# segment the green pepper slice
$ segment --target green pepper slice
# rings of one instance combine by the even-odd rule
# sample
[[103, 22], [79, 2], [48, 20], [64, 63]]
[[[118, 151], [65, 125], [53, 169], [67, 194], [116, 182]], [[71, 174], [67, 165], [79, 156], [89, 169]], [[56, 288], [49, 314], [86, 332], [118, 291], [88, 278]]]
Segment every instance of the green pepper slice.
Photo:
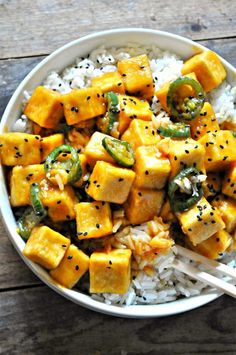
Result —
[[40, 189], [39, 188], [39, 184], [37, 183], [33, 183], [30, 188], [30, 198], [31, 204], [36, 215], [43, 218], [47, 215], [47, 213], [41, 201], [39, 194]]
[[[172, 116], [180, 120], [186, 120], [188, 121], [193, 119], [199, 115], [204, 103], [205, 99], [205, 94], [203, 89], [200, 83], [192, 78], [186, 77], [180, 77], [171, 83], [167, 95], [167, 105], [169, 109]], [[195, 93], [195, 96], [191, 96], [187, 97], [182, 100], [179, 99], [178, 94], [178, 90], [184, 85], [188, 85], [192, 87]]]
[[123, 141], [113, 138], [105, 137], [102, 141], [102, 145], [106, 150], [119, 165], [126, 167], [131, 167], [134, 165], [135, 159], [133, 150], [131, 146], [128, 142]]
[[[68, 182], [70, 183], [74, 183], [79, 180], [82, 176], [82, 170], [80, 162], [77, 151], [76, 149], [69, 145], [64, 144], [60, 146], [55, 148], [47, 157], [45, 161], [44, 166], [45, 172], [50, 174], [51, 169], [55, 168], [56, 169], [62, 169], [66, 171], [68, 175]], [[71, 158], [65, 161], [60, 162], [56, 160], [57, 158], [61, 153], [71, 153]]]
[[190, 126], [183, 123], [178, 123], [174, 124], [169, 124], [169, 125], [165, 127], [163, 126], [159, 127], [158, 132], [161, 136], [165, 137], [176, 138], [187, 138], [191, 136]]
[[24, 239], [27, 240], [29, 237], [33, 228], [39, 224], [42, 219], [42, 217], [36, 214], [32, 206], [29, 206], [24, 212], [17, 222], [17, 231], [20, 236]]
[[200, 174], [198, 170], [197, 169], [193, 167], [189, 167], [189, 168], [184, 169], [178, 174], [169, 182], [168, 189], [168, 193], [170, 200], [170, 205], [173, 212], [181, 212], [185, 211], [189, 209], [199, 201], [203, 194], [202, 184], [200, 182], [196, 184], [197, 192], [198, 193], [194, 195], [190, 195], [186, 193], [181, 192], [179, 186], [176, 182], [177, 180], [181, 180], [185, 177], [196, 176]]
[[108, 110], [107, 114], [103, 117], [98, 119], [97, 121], [97, 125], [100, 131], [105, 134], [109, 134], [112, 129], [114, 124], [117, 120], [117, 116], [119, 112], [118, 107], [119, 102], [118, 100], [118, 96], [113, 92], [108, 92], [106, 95], [107, 100], [108, 104]]
[[236, 132], [235, 131], [231, 131], [231, 132], [234, 138], [235, 137], [236, 139]]

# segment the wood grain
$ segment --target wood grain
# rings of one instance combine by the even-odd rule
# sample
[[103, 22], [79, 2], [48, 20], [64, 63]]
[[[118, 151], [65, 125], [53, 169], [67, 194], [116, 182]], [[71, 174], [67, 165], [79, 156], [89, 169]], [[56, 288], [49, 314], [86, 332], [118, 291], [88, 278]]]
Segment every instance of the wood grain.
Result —
[[225, 296], [212, 303], [193, 311], [176, 316], [159, 319], [148, 319], [136, 320], [111, 317], [96, 313], [82, 308], [64, 299], [45, 287], [1, 293], [0, 341], [1, 347], [1, 354], [50, 354], [109, 355], [129, 355], [198, 354], [236, 354], [235, 332], [236, 322], [234, 315], [236, 311], [236, 304], [234, 300]]
[[181, 0], [167, 0], [160, 2], [153, 0], [146, 2], [142, 0], [119, 0], [118, 5], [108, 0], [55, 0], [47, 1], [39, 0], [35, 1], [27, 0], [0, 0], [0, 11], [1, 41], [0, 46], [1, 58], [29, 56], [49, 53], [59, 46], [86, 34], [102, 30], [124, 27], [143, 27], [167, 31], [186, 36], [193, 39], [222, 38], [236, 36], [236, 8], [234, 0], [222, 0], [218, 1], [210, 0], [203, 1], [199, 4], [196, 0], [189, 0], [185, 3]]

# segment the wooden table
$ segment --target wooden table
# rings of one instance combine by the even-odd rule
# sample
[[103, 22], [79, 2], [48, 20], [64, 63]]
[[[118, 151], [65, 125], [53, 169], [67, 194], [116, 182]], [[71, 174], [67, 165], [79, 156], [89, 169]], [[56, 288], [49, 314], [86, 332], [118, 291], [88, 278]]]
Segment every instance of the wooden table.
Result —
[[[91, 354], [95, 355], [112, 354], [150, 354], [236, 354], [236, 301], [225, 296], [199, 309], [181, 315], [165, 318], [136, 320], [116, 318], [99, 314], [80, 307], [56, 294], [38, 280], [24, 264], [13, 248], [0, 221], [0, 354]], [[169, 31], [195, 40], [214, 50], [236, 66], [236, 0], [209, 0], [201, 1], [189, 0], [185, 2], [181, 0], [150, 1], [135, 0], [104, 1], [94, 0], [33, 0], [0, 0], [0, 114], [2, 114], [11, 95], [25, 75], [46, 55], [67, 42], [86, 34], [101, 30], [125, 26], [150, 28]]]

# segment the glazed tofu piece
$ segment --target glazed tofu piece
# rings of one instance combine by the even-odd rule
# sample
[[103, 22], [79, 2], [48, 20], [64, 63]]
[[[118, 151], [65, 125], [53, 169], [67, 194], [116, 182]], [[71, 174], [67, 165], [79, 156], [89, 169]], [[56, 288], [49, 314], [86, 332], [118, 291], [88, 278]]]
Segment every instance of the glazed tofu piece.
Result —
[[123, 204], [127, 200], [128, 196], [130, 190], [135, 177], [135, 172], [129, 169], [117, 167], [103, 161], [98, 161], [95, 166], [93, 171], [90, 177], [90, 183], [87, 192], [91, 197], [97, 201], [105, 201], [119, 204]]
[[27, 104], [23, 113], [30, 119], [41, 127], [54, 129], [62, 118], [63, 116], [63, 108], [61, 104], [61, 100], [62, 96], [61, 94], [52, 90], [42, 86], [38, 86], [34, 91]]
[[150, 220], [159, 215], [164, 199], [164, 194], [165, 196], [164, 190], [157, 190], [147, 189], [132, 187], [128, 200], [125, 206], [125, 213], [127, 218], [131, 224], [139, 224]]
[[225, 175], [222, 186], [222, 192], [226, 195], [236, 199], [236, 164], [234, 163], [233, 163], [228, 170]]
[[198, 203], [188, 210], [184, 212], [176, 214], [180, 223], [183, 231], [189, 238], [193, 245], [196, 245], [206, 240], [216, 233], [224, 229], [225, 225], [221, 217], [218, 209], [214, 207], [203, 197], [198, 201]]
[[153, 145], [157, 144], [160, 140], [161, 139], [159, 135], [155, 129], [154, 129], [151, 121], [146, 121], [138, 119], [133, 119], [129, 127], [124, 133], [121, 138], [123, 140], [129, 142], [134, 150], [141, 146]]
[[111, 91], [117, 93], [124, 94], [125, 92], [125, 87], [123, 81], [123, 79], [119, 72], [109, 72], [97, 77], [96, 77], [91, 80], [91, 83], [92, 87], [98, 87], [104, 93], [110, 92]]
[[151, 121], [152, 117], [152, 112], [150, 108], [150, 106], [148, 102], [144, 100], [140, 100], [135, 97], [126, 95], [119, 95], [118, 98], [120, 111], [118, 117], [118, 130], [120, 134], [123, 134], [124, 132], [129, 126], [132, 120], [136, 118], [139, 119], [146, 121]]
[[192, 138], [196, 139], [196, 140], [200, 139], [200, 138], [209, 131], [215, 132], [213, 131], [217, 130], [217, 132], [220, 128], [213, 109], [210, 103], [206, 102], [205, 102], [199, 116], [189, 122], [189, 123], [191, 127], [191, 132]]
[[34, 165], [22, 166], [17, 166], [13, 167], [12, 172], [10, 179], [10, 201], [12, 206], [15, 207], [30, 205], [30, 188], [32, 183], [38, 183], [45, 178], [45, 172], [43, 164], [38, 164]]
[[90, 87], [92, 88], [74, 89], [69, 93], [62, 96], [62, 102], [64, 106], [64, 113], [66, 121], [68, 125], [73, 125], [92, 118], [102, 115], [106, 112], [106, 108], [103, 96], [102, 97], [102, 92], [99, 88], [95, 87]]
[[204, 191], [204, 195], [206, 198], [215, 196], [216, 194], [220, 193], [222, 185], [222, 178], [219, 174], [215, 173], [208, 173], [207, 175], [207, 179], [202, 183], [203, 191]]
[[13, 132], [15, 133], [6, 133], [0, 134], [0, 158], [1, 164], [9, 166], [23, 165], [24, 166], [35, 164], [40, 164], [41, 160], [41, 137], [37, 135], [32, 135], [32, 134]]
[[[171, 82], [167, 82], [155, 93], [161, 105], [166, 112], [168, 112], [167, 100], [167, 96]], [[190, 96], [194, 96], [194, 91], [190, 85], [182, 85], [180, 90], [179, 92], [179, 96], [183, 98]], [[195, 73], [189, 73], [186, 77], [197, 80]]]
[[130, 284], [131, 272], [131, 257], [132, 253], [130, 249], [115, 249], [109, 252], [100, 252], [98, 251], [91, 254], [89, 270], [90, 274], [90, 293], [108, 293], [123, 294], [127, 292]]
[[185, 62], [182, 69], [182, 74], [185, 75], [191, 72], [195, 73], [204, 90], [208, 92], [219, 86], [226, 77], [226, 73], [225, 69], [216, 53], [212, 51], [206, 50], [199, 54], [195, 55]]
[[114, 159], [111, 156], [105, 149], [102, 144], [102, 140], [106, 137], [111, 137], [100, 132], [96, 132], [91, 136], [90, 140], [85, 148], [84, 153], [90, 161], [95, 162], [99, 160], [106, 161], [106, 162], [115, 163]]
[[83, 275], [88, 271], [89, 267], [89, 258], [83, 251], [78, 249], [75, 245], [71, 244], [67, 250], [63, 258], [58, 267], [50, 271], [50, 274], [52, 278], [62, 285], [70, 289], [74, 287]]
[[207, 171], [214, 171], [223, 170], [229, 167], [229, 163], [236, 161], [236, 151], [235, 147], [236, 143], [236, 139], [233, 135], [231, 131], [225, 130], [218, 130], [220, 131], [211, 132], [207, 133], [199, 139], [198, 143], [201, 143], [205, 148], [206, 153], [205, 156], [205, 167]]
[[41, 226], [33, 229], [33, 230], [23, 250], [23, 254], [32, 261], [36, 262], [47, 269], [55, 269], [60, 263], [65, 254], [66, 251], [70, 244], [70, 240], [59, 233], [46, 226]]
[[75, 208], [77, 228], [77, 233], [78, 239], [82, 239], [97, 238], [102, 237], [108, 235], [112, 233], [113, 224], [112, 223], [111, 212], [109, 203], [96, 201], [94, 202], [82, 202], [76, 205]]
[[154, 146], [141, 146], [136, 149], [135, 156], [136, 160], [134, 168], [135, 174], [136, 172], [135, 185], [138, 187], [156, 189], [162, 189], [164, 186], [169, 176], [170, 172], [170, 164], [169, 159], [162, 156], [158, 149]]
[[205, 150], [203, 145], [190, 138], [183, 140], [173, 140], [169, 138], [164, 138], [166, 139], [161, 140], [158, 147], [162, 153], [168, 157], [170, 162], [171, 168], [170, 178], [172, 178], [178, 174], [181, 170], [187, 167], [191, 167], [192, 166], [197, 168], [200, 172], [204, 173], [205, 171], [204, 163], [205, 157]]
[[222, 218], [226, 226], [226, 229], [228, 233], [229, 233], [233, 232], [236, 227], [236, 201], [233, 199], [223, 195], [219, 195], [212, 201], [212, 205], [216, 207], [219, 211]]
[[56, 186], [49, 182], [49, 181], [45, 179], [40, 182], [40, 194], [41, 200], [44, 206], [48, 210], [48, 214], [52, 221], [57, 222], [67, 221], [71, 220], [75, 218], [74, 205], [78, 202], [73, 189], [71, 186], [65, 186], [63, 190], [61, 190]]
[[197, 252], [211, 259], [218, 259], [230, 246], [232, 242], [232, 238], [228, 232], [224, 230], [221, 230], [206, 240], [202, 242], [193, 248], [197, 251]]
[[54, 150], [57, 147], [63, 144], [64, 144], [64, 135], [60, 133], [56, 133], [58, 134], [55, 134], [42, 138], [41, 145], [42, 154], [41, 157], [42, 161], [46, 161], [45, 160], [50, 152]]
[[130, 94], [134, 94], [136, 96], [141, 96], [141, 97], [149, 100], [154, 94], [154, 88], [152, 74], [150, 66], [149, 60], [146, 54], [131, 58], [120, 61], [117, 65], [119, 73], [121, 74], [123, 78], [126, 91]]

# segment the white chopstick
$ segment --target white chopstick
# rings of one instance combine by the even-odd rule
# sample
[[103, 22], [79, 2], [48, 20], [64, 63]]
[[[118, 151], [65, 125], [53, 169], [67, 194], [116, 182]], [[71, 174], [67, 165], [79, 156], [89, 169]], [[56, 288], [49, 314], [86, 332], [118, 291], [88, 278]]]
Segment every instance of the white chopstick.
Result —
[[[180, 260], [175, 259], [172, 264], [174, 268], [190, 276], [195, 279], [199, 280], [215, 288], [219, 289], [225, 293], [235, 298], [236, 298], [236, 288], [234, 285], [214, 276], [204, 271], [202, 271], [191, 265], [187, 264]], [[233, 278], [232, 282], [236, 284], [236, 273], [234, 269], [229, 267], [228, 266], [207, 258], [194, 252], [180, 246], [176, 245], [179, 254], [185, 257], [198, 262], [212, 269], [219, 271], [224, 274]]]

